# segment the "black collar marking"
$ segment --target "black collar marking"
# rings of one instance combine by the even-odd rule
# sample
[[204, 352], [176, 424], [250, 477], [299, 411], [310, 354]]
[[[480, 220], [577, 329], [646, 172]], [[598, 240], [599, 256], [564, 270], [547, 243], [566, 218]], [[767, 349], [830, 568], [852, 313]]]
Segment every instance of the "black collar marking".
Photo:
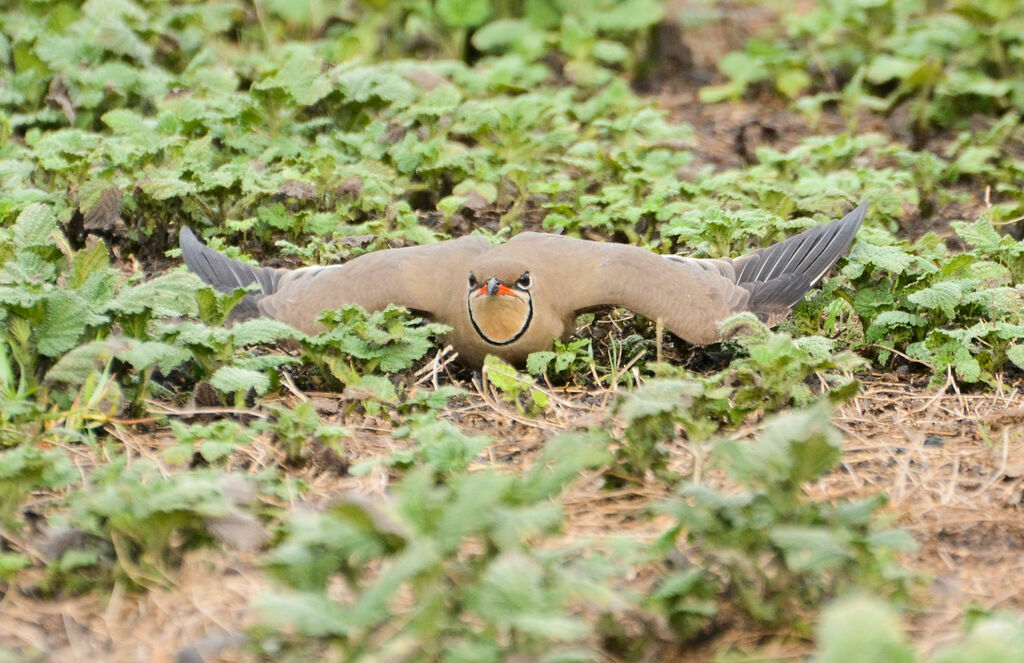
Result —
[[474, 329], [483, 340], [491, 345], [500, 346], [508, 345], [518, 340], [526, 331], [531, 324], [533, 312], [532, 297], [529, 293], [525, 293], [527, 297], [528, 309], [528, 313], [525, 321], [521, 329], [511, 338], [505, 341], [499, 342], [491, 340], [480, 328], [474, 318], [470, 305], [470, 300], [467, 296], [467, 312], [471, 323]]

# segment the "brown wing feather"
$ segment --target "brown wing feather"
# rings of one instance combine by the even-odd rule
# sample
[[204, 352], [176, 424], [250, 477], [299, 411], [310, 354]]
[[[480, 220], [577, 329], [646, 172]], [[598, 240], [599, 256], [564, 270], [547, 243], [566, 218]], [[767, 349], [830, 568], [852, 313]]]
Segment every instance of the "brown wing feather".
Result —
[[257, 267], [234, 260], [202, 244], [188, 228], [182, 228], [179, 241], [186, 264], [206, 282], [225, 292], [256, 283], [260, 291], [248, 294], [233, 317], [243, 319], [261, 314], [278, 319], [308, 333], [319, 331], [316, 321], [322, 311], [350, 304], [358, 304], [371, 311], [384, 308], [389, 304], [396, 304], [435, 318], [447, 321], [456, 319], [464, 300], [467, 261], [492, 247], [486, 239], [472, 236], [435, 244], [379, 251], [361, 256], [340, 265], [286, 270]]
[[672, 262], [641, 248], [617, 244], [588, 241], [559, 236], [525, 233], [512, 238], [502, 249], [528, 258], [536, 266], [533, 296], [538, 310], [550, 310], [554, 316], [571, 320], [576, 313], [607, 306], [618, 306], [630, 309], [651, 319], [661, 319], [666, 328], [684, 339], [696, 343], [709, 343], [721, 338], [716, 324], [734, 311], [741, 310], [750, 294], [719, 273], [688, 262]]
[[673, 256], [664, 257], [636, 247], [525, 233], [512, 239], [505, 246], [544, 268], [543, 274], [538, 271], [537, 288], [548, 288], [533, 295], [551, 302], [558, 315], [568, 316], [602, 306], [621, 306], [663, 323], [666, 329], [688, 341], [701, 344], [722, 340], [719, 324], [730, 315], [748, 310], [774, 325], [830, 269], [850, 245], [866, 214], [866, 202], [838, 221], [814, 228], [775, 245], [734, 259], [696, 259]]
[[491, 243], [481, 237], [470, 236], [447, 242], [373, 252], [336, 266], [303, 268], [281, 276], [276, 291], [258, 300], [257, 304], [261, 312], [309, 333], [320, 330], [315, 321], [322, 311], [337, 308], [347, 304], [358, 304], [371, 311], [395, 304], [443, 321], [452, 320], [464, 304], [468, 260], [489, 248]]

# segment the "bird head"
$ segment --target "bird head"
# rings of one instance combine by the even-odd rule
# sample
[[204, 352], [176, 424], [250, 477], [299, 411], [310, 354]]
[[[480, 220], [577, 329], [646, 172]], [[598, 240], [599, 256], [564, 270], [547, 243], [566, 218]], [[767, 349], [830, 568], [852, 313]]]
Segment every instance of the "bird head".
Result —
[[519, 266], [501, 264], [478, 267], [468, 274], [467, 312], [474, 329], [487, 342], [494, 345], [507, 345], [520, 338], [529, 326], [533, 315], [533, 304], [530, 290], [533, 285], [533, 278], [528, 270]]

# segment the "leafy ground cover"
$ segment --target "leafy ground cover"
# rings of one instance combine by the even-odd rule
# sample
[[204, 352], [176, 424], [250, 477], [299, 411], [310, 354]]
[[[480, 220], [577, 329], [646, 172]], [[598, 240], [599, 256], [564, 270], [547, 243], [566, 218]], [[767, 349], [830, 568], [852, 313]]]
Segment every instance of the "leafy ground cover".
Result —
[[[1022, 655], [1020, 392], [1024, 353], [1022, 206], [1023, 15], [1016, 3], [834, 2], [815, 7], [636, 0], [348, 3], [91, 1], [23, 3], [0, 14], [0, 303], [0, 660], [46, 660], [676, 660], [1019, 660]], [[399, 310], [327, 312], [332, 331], [312, 338], [269, 319], [222, 325], [242, 293], [220, 296], [179, 267], [172, 237], [185, 224], [233, 255], [281, 266], [343, 260], [367, 251], [476, 232], [499, 239], [523, 229], [541, 229], [701, 256], [735, 255], [841, 214], [863, 199], [872, 212], [848, 258], [777, 330], [740, 315], [737, 341], [694, 349], [623, 311], [582, 317], [578, 339], [532, 356], [523, 370], [490, 359], [480, 374], [463, 371], [435, 341], [443, 330]]]

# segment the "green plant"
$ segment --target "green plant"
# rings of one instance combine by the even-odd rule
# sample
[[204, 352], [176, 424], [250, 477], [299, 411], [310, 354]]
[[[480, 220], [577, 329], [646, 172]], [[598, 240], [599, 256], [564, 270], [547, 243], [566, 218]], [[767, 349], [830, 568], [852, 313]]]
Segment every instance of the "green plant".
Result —
[[514, 404], [521, 413], [538, 414], [548, 407], [549, 397], [547, 393], [536, 385], [533, 379], [517, 372], [513, 366], [494, 355], [488, 355], [485, 360], [482, 372], [482, 378], [496, 389], [502, 399]]
[[579, 374], [589, 370], [594, 366], [593, 352], [590, 339], [581, 338], [565, 343], [555, 339], [553, 351], [534, 352], [528, 357], [526, 365], [527, 370], [531, 375], [562, 376], [570, 376]]
[[1024, 110], [1024, 89], [1011, 73], [1021, 58], [1022, 37], [1016, 29], [1024, 19], [1019, 3], [1001, 0], [979, 4], [954, 0], [932, 3], [916, 0], [901, 2], [891, 0], [868, 3], [844, 0], [822, 4], [809, 11], [783, 11], [786, 37], [775, 39], [768, 35], [748, 40], [745, 50], [729, 53], [719, 61], [719, 69], [730, 81], [701, 89], [701, 98], [707, 102], [739, 98], [751, 85], [769, 83], [792, 100], [808, 90], [826, 90], [800, 103], [803, 108], [811, 108], [836, 99], [884, 113], [906, 105], [916, 140], [926, 138], [932, 126], [948, 127], [974, 111], [997, 116], [1010, 109]]
[[[489, 471], [457, 474], [444, 483], [437, 483], [433, 466], [414, 467], [394, 488], [392, 502], [380, 504], [349, 497], [323, 512], [289, 519], [285, 537], [270, 556], [270, 570], [291, 588], [265, 597], [261, 603], [269, 624], [289, 623], [296, 630], [289, 647], [300, 650], [307, 638], [320, 638], [338, 655], [352, 661], [403, 651], [415, 660], [496, 660], [505, 655], [576, 657], [586, 655], [587, 622], [566, 612], [574, 600], [584, 597], [604, 603], [608, 595], [575, 549], [537, 547], [534, 543], [557, 534], [563, 518], [560, 509], [551, 501], [582, 469], [599, 466], [608, 460], [602, 436], [567, 435], [551, 441], [533, 469], [521, 477]], [[324, 590], [333, 577], [345, 582], [349, 599], [330, 599]], [[404, 593], [414, 598], [409, 602], [395, 600]], [[407, 648], [410, 637], [419, 645]]]
[[71, 521], [77, 529], [111, 543], [115, 552], [118, 572], [134, 583], [143, 587], [165, 586], [174, 582], [171, 573], [185, 551], [220, 539], [231, 545], [248, 548], [263, 540], [265, 535], [259, 522], [240, 507], [252, 499], [244, 477], [228, 475], [213, 469], [197, 470], [165, 475], [151, 462], [137, 461], [128, 466], [120, 459], [94, 473], [90, 489], [81, 491], [71, 497]]
[[967, 634], [957, 642], [945, 645], [924, 659], [916, 655], [897, 612], [893, 606], [878, 598], [865, 595], [855, 595], [835, 601], [824, 610], [817, 631], [818, 651], [808, 659], [812, 663], [852, 663], [866, 656], [873, 660], [912, 663], [923, 659], [931, 663], [965, 663], [982, 660], [1002, 663], [1019, 660], [1024, 656], [1024, 627], [1018, 617], [1006, 614], [968, 614], [963, 624]]
[[310, 453], [309, 444], [314, 443], [325, 445], [337, 454], [340, 439], [350, 434], [344, 427], [323, 424], [316, 410], [309, 401], [304, 401], [291, 408], [278, 405], [267, 406], [275, 415], [275, 419], [258, 422], [253, 426], [254, 430], [268, 431], [272, 434], [274, 441], [285, 448], [286, 460], [289, 464], [298, 464]]
[[407, 471], [417, 467], [426, 466], [432, 468], [438, 480], [454, 477], [465, 471], [479, 452], [492, 443], [490, 438], [483, 436], [471, 436], [462, 432], [449, 422], [436, 420], [431, 414], [412, 416], [409, 421], [395, 432], [396, 439], [410, 438], [417, 443], [416, 447], [394, 451], [388, 457], [378, 457], [356, 464], [352, 469], [353, 474], [359, 475], [367, 473], [373, 468], [381, 465], [398, 470]]
[[436, 323], [420, 324], [421, 318], [410, 317], [403, 308], [392, 306], [370, 314], [354, 304], [333, 312], [325, 312], [319, 320], [329, 331], [308, 340], [306, 346], [315, 361], [327, 367], [332, 375], [345, 385], [355, 384], [366, 374], [378, 370], [388, 373], [395, 373], [406, 369], [426, 354], [432, 346], [431, 339], [447, 332], [448, 328]]
[[[772, 412], [788, 405], [803, 406], [813, 402], [823, 389], [829, 398], [837, 402], [850, 398], [859, 391], [861, 384], [847, 375], [865, 367], [865, 361], [851, 352], [835, 352], [835, 342], [819, 336], [806, 336], [794, 338], [786, 334], [771, 331], [749, 314], [740, 314], [723, 324], [723, 329], [737, 331], [736, 342], [748, 353], [730, 362], [725, 380], [733, 389], [733, 407], [740, 412], [764, 411]], [[811, 386], [807, 380], [816, 375], [819, 383]]]
[[17, 447], [0, 450], [0, 521], [6, 528], [21, 522], [15, 516], [25, 498], [33, 491], [47, 489], [60, 489], [70, 485], [78, 478], [78, 474], [67, 457], [59, 450], [47, 449], [28, 443]]
[[237, 448], [250, 442], [251, 432], [237, 422], [225, 419], [208, 424], [197, 424], [187, 425], [175, 420], [170, 420], [170, 427], [178, 441], [178, 445], [165, 448], [161, 454], [168, 462], [181, 465], [192, 462], [197, 455], [203, 462], [213, 464], [223, 460]]
[[[686, 433], [691, 444], [700, 445], [716, 428], [713, 416], [705, 418], [708, 414], [697, 402], [706, 403], [705, 385], [696, 381], [672, 380], [654, 380], [633, 391], [623, 392], [618, 398], [611, 412], [625, 421], [626, 427], [616, 452], [616, 463], [612, 475], [619, 481], [628, 478], [640, 481], [648, 471], [666, 481], [678, 481], [678, 476], [668, 470], [666, 463], [668, 456], [666, 445], [677, 437], [677, 431]], [[718, 394], [710, 394], [711, 401], [724, 395], [720, 390]]]
[[[802, 486], [822, 476], [837, 464], [842, 453], [838, 434], [831, 426], [828, 406], [823, 402], [811, 409], [774, 416], [754, 443], [732, 440], [717, 443], [712, 450], [713, 460], [724, 465], [729, 477], [743, 488], [741, 492], [718, 490], [699, 483], [683, 484], [677, 497], [658, 507], [678, 522], [661, 537], [660, 545], [665, 552], [685, 541], [684, 554], [700, 556], [700, 570], [689, 569], [665, 577], [666, 586], [673, 587], [670, 613], [689, 634], [709, 612], [705, 584], [711, 582], [757, 620], [800, 623], [805, 613], [833, 595], [854, 585], [898, 594], [905, 593], [908, 577], [894, 562], [894, 553], [914, 548], [914, 541], [905, 531], [885, 529], [875, 514], [886, 501], [882, 495], [859, 502], [817, 502], [806, 497]], [[690, 600], [694, 590], [702, 601], [680, 613], [679, 598]], [[655, 594], [664, 605], [667, 589]]]
[[[136, 409], [148, 394], [155, 370], [167, 372], [188, 360], [188, 352], [151, 339], [152, 325], [157, 319], [194, 313], [193, 279], [177, 273], [143, 283], [121, 283], [116, 271], [110, 266], [107, 248], [101, 243], [73, 253], [60, 233], [52, 209], [36, 202], [20, 213], [12, 227], [0, 229], [0, 299], [5, 303], [0, 318], [0, 333], [3, 339], [3, 382], [6, 393], [25, 407], [29, 393], [45, 408], [51, 401], [64, 409], [100, 404], [113, 384], [106, 372], [114, 358], [138, 372], [118, 371], [119, 385], [129, 391]], [[74, 389], [60, 389], [61, 384]]]
[[964, 241], [976, 248], [951, 258], [944, 246], [927, 237], [921, 239], [913, 253], [898, 246], [858, 243], [843, 271], [857, 290], [852, 302], [864, 328], [864, 343], [876, 350], [875, 357], [886, 364], [898, 351], [929, 368], [935, 383], [943, 380], [950, 369], [963, 382], [991, 381], [1007, 359], [1020, 366], [1021, 352], [1018, 348], [1023, 329], [1015, 285], [1021, 277], [1019, 258], [1021, 243], [997, 233], [989, 220], [983, 218], [972, 224], [958, 222], [953, 227]]

